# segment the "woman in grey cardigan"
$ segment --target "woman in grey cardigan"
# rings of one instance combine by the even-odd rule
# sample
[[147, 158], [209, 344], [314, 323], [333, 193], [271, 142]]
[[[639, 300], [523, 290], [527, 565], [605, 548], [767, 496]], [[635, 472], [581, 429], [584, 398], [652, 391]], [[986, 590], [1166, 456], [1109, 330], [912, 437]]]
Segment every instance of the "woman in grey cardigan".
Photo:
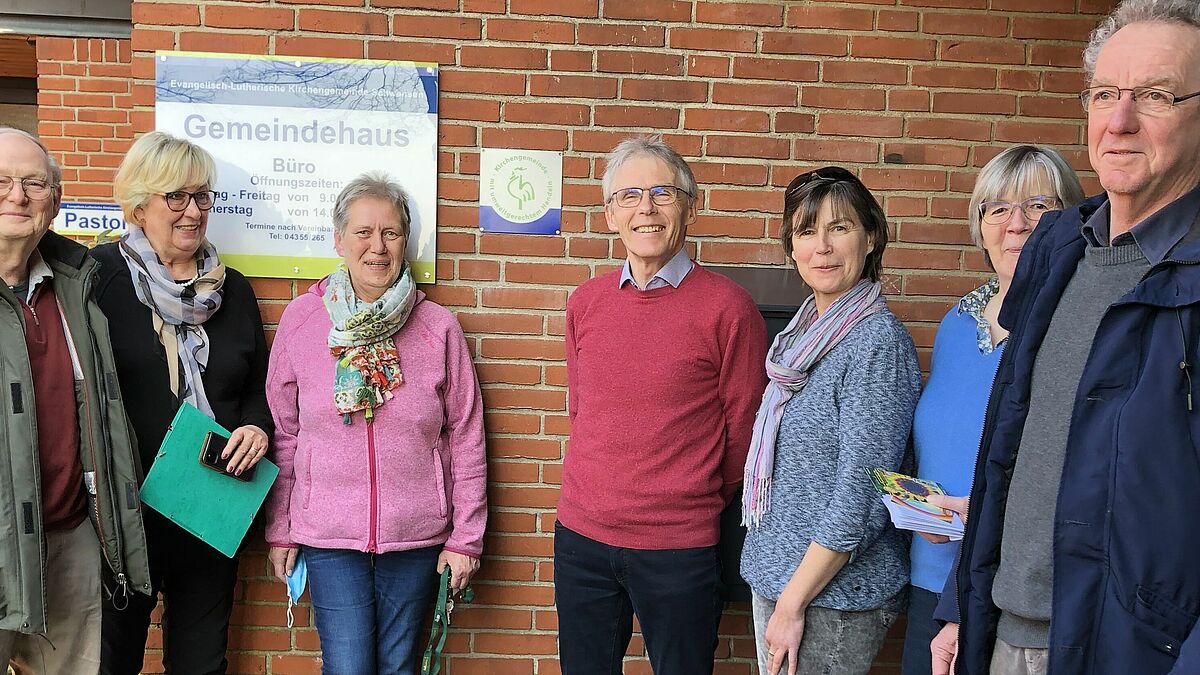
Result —
[[903, 603], [908, 576], [907, 537], [888, 525], [886, 510], [873, 487], [867, 471], [875, 467], [898, 471], [905, 455], [912, 417], [920, 388], [920, 371], [911, 337], [887, 307], [880, 289], [881, 260], [888, 236], [885, 215], [867, 188], [850, 172], [833, 166], [799, 175], [786, 189], [781, 236], [783, 247], [813, 293], [772, 346], [766, 362], [769, 382], [758, 414], [747, 464], [743, 509], [748, 530], [740, 570], [753, 591], [753, 609], [760, 672], [865, 674]]

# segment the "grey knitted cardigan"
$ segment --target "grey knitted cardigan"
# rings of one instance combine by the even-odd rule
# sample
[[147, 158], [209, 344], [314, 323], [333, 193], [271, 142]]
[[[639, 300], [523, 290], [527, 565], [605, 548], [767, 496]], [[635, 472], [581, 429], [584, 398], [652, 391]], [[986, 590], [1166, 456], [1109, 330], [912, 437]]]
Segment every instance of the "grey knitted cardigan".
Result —
[[852, 611], [900, 607], [909, 576], [908, 535], [890, 526], [886, 511], [866, 472], [875, 466], [898, 471], [906, 459], [911, 422], [921, 386], [919, 365], [910, 335], [889, 310], [862, 321], [813, 368], [805, 388], [786, 405], [778, 439], [770, 508], [759, 527], [749, 529], [741, 560], [741, 575], [758, 595], [776, 601], [813, 540], [834, 551], [851, 552], [851, 559], [812, 602], [813, 606]]

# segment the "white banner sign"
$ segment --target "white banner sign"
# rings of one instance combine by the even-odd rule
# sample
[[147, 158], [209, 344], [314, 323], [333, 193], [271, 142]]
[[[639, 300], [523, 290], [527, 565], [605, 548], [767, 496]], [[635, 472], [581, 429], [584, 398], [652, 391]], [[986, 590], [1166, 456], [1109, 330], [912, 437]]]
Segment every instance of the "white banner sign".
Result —
[[407, 253], [416, 281], [431, 284], [435, 278], [437, 178], [437, 64], [408, 62], [270, 57], [163, 52], [157, 54], [156, 128], [195, 142], [212, 153], [218, 162], [217, 199], [210, 216], [208, 234], [224, 260], [247, 275], [292, 278], [317, 278], [329, 273], [339, 260], [333, 245], [333, 205], [345, 183], [366, 171], [382, 170], [407, 190], [412, 221]]
[[126, 226], [121, 208], [117, 205], [109, 203], [69, 202], [61, 202], [59, 213], [52, 223], [53, 230], [60, 234], [82, 236], [92, 236], [109, 233], [112, 238], [118, 238], [125, 232]]

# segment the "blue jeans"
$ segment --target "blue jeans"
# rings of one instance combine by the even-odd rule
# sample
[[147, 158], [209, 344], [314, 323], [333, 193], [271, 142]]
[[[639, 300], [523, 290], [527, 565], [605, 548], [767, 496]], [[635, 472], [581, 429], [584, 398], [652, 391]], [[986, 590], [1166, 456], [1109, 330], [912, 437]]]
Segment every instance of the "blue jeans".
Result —
[[436, 565], [441, 546], [379, 554], [340, 549], [323, 549], [304, 546], [309, 576], [309, 587], [322, 653], [322, 672], [326, 675], [410, 674], [415, 672], [418, 659], [416, 653], [424, 615], [435, 595], [437, 582]]
[[637, 550], [611, 546], [586, 537], [555, 523], [555, 598], [559, 621], [560, 668], [563, 675], [621, 675], [623, 658], [632, 636], [632, 619], [636, 612], [654, 675], [711, 675], [722, 604], [720, 599], [721, 571], [716, 547], [658, 550]]
[[901, 667], [901, 675], [930, 675], [932, 666], [930, 643], [941, 630], [941, 623], [932, 617], [939, 600], [939, 594], [912, 585], [907, 613], [907, 622]]

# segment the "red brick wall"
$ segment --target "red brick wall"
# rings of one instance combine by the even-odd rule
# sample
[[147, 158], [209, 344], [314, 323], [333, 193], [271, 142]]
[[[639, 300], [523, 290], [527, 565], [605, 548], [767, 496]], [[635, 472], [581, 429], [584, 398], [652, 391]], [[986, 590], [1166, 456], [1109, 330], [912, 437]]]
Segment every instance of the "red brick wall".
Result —
[[56, 154], [63, 169], [65, 199], [111, 200], [111, 177], [133, 138], [131, 88], [131, 47], [130, 40], [39, 37], [36, 41], [38, 84], [38, 133], [49, 149]]
[[[938, 321], [952, 301], [986, 275], [982, 257], [969, 248], [964, 213], [977, 168], [1011, 142], [1056, 144], [1080, 172], [1088, 172], [1078, 102], [1081, 42], [1114, 0], [860, 0], [856, 2], [643, 0], [233, 0], [218, 2], [135, 2], [133, 41], [40, 39], [41, 132], [68, 167], [66, 197], [107, 197], [112, 168], [131, 135], [153, 125], [153, 49], [167, 49], [439, 61], [442, 66], [438, 283], [430, 297], [456, 311], [477, 356], [489, 426], [491, 528], [475, 606], [458, 610], [448, 647], [453, 675], [557, 673], [550, 534], [567, 435], [562, 309], [574, 285], [619, 263], [624, 249], [605, 229], [598, 183], [604, 153], [628, 134], [661, 131], [692, 163], [701, 184], [701, 213], [688, 244], [704, 264], [767, 266], [784, 263], [776, 235], [782, 188], [800, 170], [833, 162], [853, 167], [884, 202], [896, 235], [885, 259], [889, 302], [910, 328], [925, 359]], [[563, 237], [480, 235], [475, 223], [481, 146], [565, 150]], [[282, 586], [268, 577], [261, 548], [245, 557], [231, 649], [238, 673], [316, 673], [317, 638], [303, 606], [295, 630], [286, 630]], [[746, 606], [734, 606], [722, 622], [718, 673], [750, 674], [753, 652]], [[301, 281], [258, 280], [265, 319], [272, 324]], [[877, 673], [898, 673], [899, 644], [893, 638], [878, 661]], [[626, 672], [649, 673], [645, 660], [637, 658]], [[643, 644], [635, 637], [630, 654], [641, 656]], [[159, 669], [153, 652], [146, 669]]]

